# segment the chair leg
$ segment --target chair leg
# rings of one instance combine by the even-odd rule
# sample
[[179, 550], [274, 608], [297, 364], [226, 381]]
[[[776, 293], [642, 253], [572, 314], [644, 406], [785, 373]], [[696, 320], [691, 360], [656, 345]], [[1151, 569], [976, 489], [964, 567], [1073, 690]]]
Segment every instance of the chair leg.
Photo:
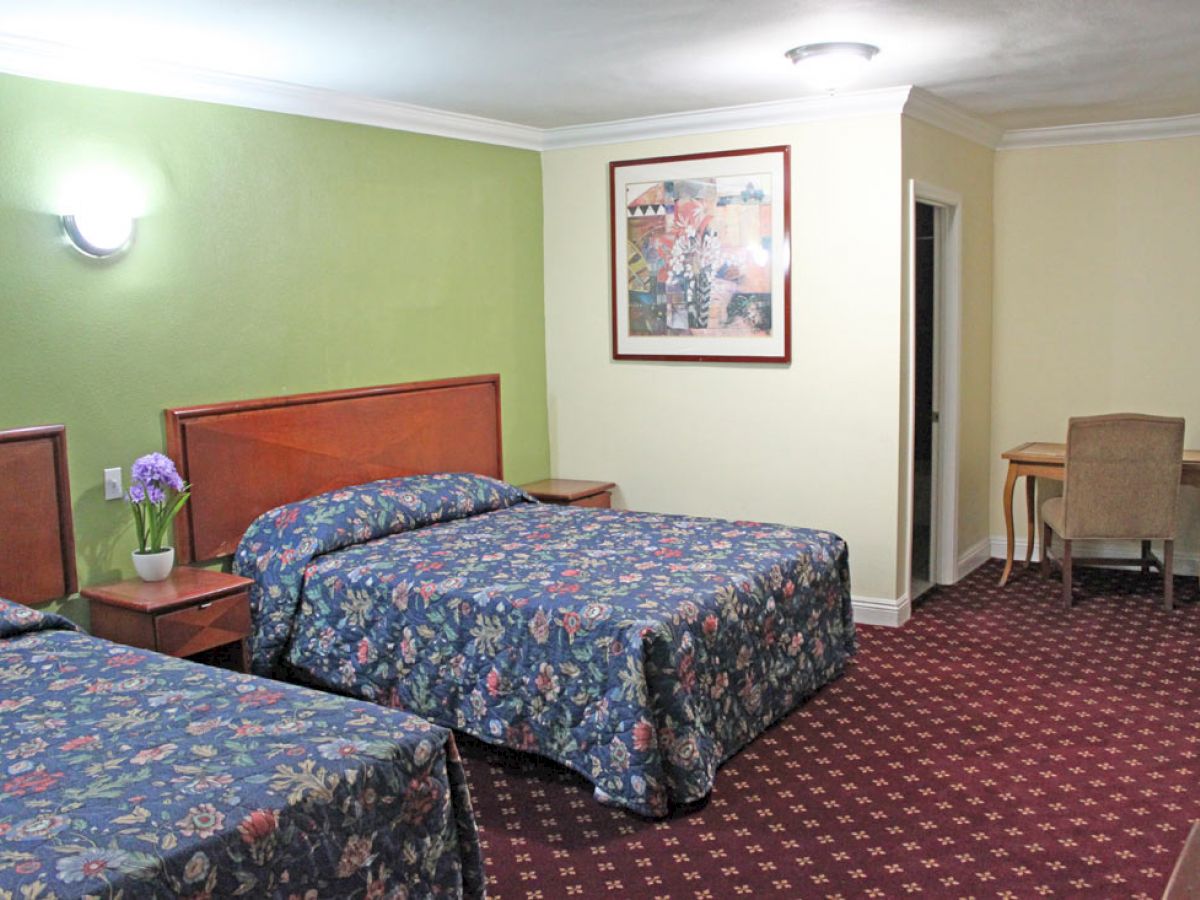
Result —
[[1150, 565], [1151, 541], [1144, 539], [1141, 543], [1141, 572], [1144, 576], [1149, 573]]
[[1043, 536], [1041, 552], [1040, 573], [1043, 578], [1049, 578], [1050, 572], [1050, 550], [1052, 537], [1052, 530], [1048, 524], [1043, 523]]
[[1174, 591], [1173, 578], [1173, 558], [1174, 544], [1173, 540], [1166, 540], [1163, 547], [1164, 555], [1162, 569], [1164, 581], [1164, 600], [1166, 612], [1171, 612], [1173, 608]]
[[1062, 593], [1064, 609], [1070, 609], [1072, 605], [1072, 541], [1064, 538], [1061, 558], [1062, 574]]

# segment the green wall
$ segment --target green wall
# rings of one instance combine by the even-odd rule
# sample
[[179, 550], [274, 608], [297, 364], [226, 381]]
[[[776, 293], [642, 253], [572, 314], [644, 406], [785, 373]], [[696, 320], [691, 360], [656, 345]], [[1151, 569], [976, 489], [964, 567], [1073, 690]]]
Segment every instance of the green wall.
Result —
[[[61, 422], [67, 425], [81, 585], [131, 575], [132, 531], [124, 503], [103, 501], [102, 468], [128, 465], [137, 455], [164, 447], [162, 409], [178, 405], [490, 372], [501, 373], [506, 477], [517, 483], [549, 474], [543, 321], [541, 172], [538, 153], [348, 124], [0, 76], [0, 428]], [[87, 259], [66, 245], [59, 228], [64, 186], [95, 166], [121, 172], [145, 198], [135, 243], [127, 255], [110, 263]], [[86, 619], [78, 599], [63, 606], [75, 619]]]

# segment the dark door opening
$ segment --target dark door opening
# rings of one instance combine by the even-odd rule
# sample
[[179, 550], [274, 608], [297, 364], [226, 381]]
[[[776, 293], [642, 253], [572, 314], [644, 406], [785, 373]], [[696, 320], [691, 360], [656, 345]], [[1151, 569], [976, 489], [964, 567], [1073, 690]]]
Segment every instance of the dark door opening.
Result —
[[911, 581], [914, 600], [934, 584], [933, 562], [933, 544], [935, 449], [935, 431], [937, 420], [935, 388], [936, 382], [936, 270], [938, 249], [936, 243], [936, 207], [918, 201], [915, 211], [914, 295], [913, 308], [915, 341], [914, 356], [914, 407], [911, 413], [914, 432]]

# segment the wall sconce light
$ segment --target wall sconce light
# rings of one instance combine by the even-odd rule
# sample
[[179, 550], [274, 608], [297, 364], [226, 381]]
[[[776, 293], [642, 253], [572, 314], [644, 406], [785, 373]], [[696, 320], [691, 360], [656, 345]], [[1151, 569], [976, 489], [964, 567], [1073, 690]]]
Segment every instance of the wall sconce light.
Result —
[[787, 51], [786, 56], [799, 67], [802, 77], [815, 88], [832, 92], [852, 82], [862, 71], [874, 56], [879, 53], [879, 48], [873, 45], [855, 42], [828, 42], [802, 45]]
[[131, 215], [111, 209], [96, 208], [62, 216], [61, 220], [64, 231], [74, 247], [82, 253], [93, 258], [104, 259], [116, 256], [127, 250], [133, 242], [135, 226], [134, 219]]

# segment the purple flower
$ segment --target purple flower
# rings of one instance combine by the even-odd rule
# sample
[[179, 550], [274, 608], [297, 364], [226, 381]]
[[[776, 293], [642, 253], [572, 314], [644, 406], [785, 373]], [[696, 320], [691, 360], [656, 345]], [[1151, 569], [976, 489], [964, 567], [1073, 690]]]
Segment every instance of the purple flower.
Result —
[[184, 484], [183, 480], [178, 473], [173, 462], [163, 454], [156, 452], [143, 456], [136, 460], [131, 468], [131, 481], [140, 482], [148, 488], [155, 487], [160, 489], [169, 487], [177, 491], [183, 490]]
[[132, 465], [130, 484], [126, 497], [130, 504], [139, 546], [141, 552], [157, 551], [161, 549], [166, 530], [189, 496], [188, 488], [170, 459], [161, 453], [151, 453], [137, 459]]

